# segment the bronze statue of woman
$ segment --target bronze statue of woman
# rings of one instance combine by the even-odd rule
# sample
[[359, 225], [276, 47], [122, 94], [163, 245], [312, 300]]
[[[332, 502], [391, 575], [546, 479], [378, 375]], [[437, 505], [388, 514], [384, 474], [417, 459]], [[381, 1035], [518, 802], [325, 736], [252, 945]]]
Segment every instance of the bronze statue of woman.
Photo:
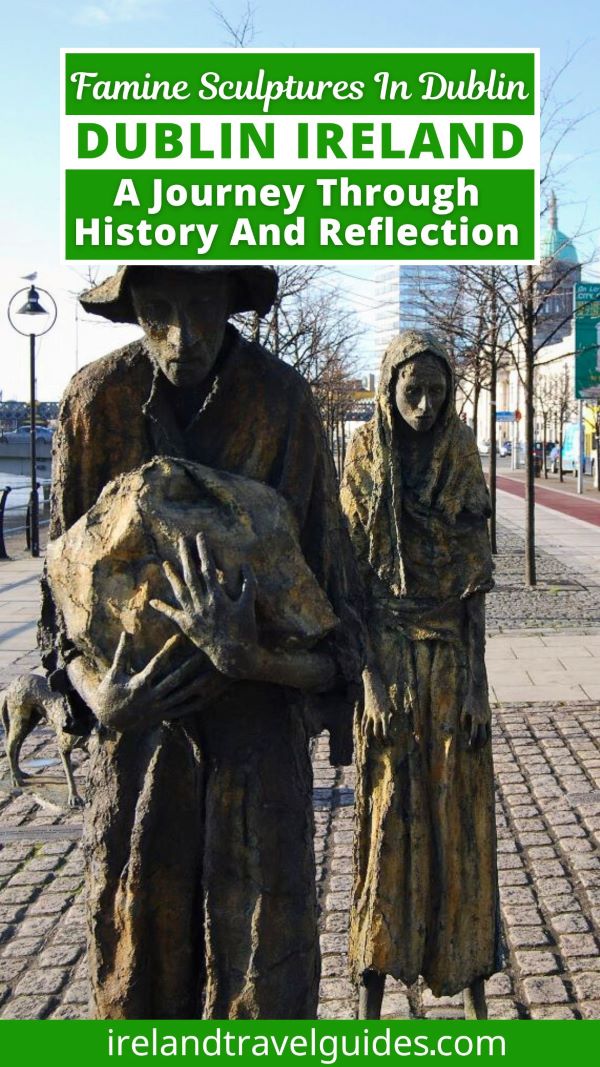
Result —
[[500, 968], [500, 934], [489, 700], [485, 668], [485, 595], [492, 587], [492, 561], [487, 529], [489, 499], [473, 434], [456, 414], [452, 368], [444, 349], [432, 335], [408, 329], [394, 339], [384, 355], [374, 417], [351, 439], [341, 496], [362, 575], [368, 639], [364, 705], [356, 719], [357, 809], [354, 886], [350, 936], [350, 961], [359, 989], [359, 1018], [379, 1018], [386, 974], [411, 985], [421, 974], [436, 997], [463, 992], [467, 1018], [485, 1017], [484, 979]]

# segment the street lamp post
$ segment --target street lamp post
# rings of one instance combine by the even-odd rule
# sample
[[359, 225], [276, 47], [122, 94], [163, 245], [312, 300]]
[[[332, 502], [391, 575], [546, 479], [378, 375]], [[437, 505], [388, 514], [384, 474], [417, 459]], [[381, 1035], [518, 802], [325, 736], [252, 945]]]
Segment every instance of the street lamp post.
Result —
[[[30, 344], [30, 446], [31, 470], [30, 521], [30, 550], [33, 557], [39, 557], [39, 509], [37, 475], [36, 420], [35, 343], [36, 339], [49, 331], [55, 323], [57, 314], [56, 304], [50, 293], [31, 284], [29, 288], [21, 289], [14, 294], [9, 303], [8, 310], [9, 321], [15, 330], [23, 336], [29, 336]], [[44, 294], [51, 306], [51, 311], [46, 310], [40, 302], [40, 292]], [[22, 307], [17, 307], [26, 292], [27, 298]]]

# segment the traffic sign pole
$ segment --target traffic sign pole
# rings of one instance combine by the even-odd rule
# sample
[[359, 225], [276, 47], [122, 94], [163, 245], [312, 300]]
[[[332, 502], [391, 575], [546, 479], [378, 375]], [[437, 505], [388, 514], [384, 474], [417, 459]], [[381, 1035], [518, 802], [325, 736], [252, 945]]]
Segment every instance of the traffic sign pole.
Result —
[[579, 431], [579, 455], [577, 475], [577, 490], [578, 494], [583, 494], [583, 470], [585, 462], [585, 435], [583, 405], [583, 400], [579, 399], [578, 403]]

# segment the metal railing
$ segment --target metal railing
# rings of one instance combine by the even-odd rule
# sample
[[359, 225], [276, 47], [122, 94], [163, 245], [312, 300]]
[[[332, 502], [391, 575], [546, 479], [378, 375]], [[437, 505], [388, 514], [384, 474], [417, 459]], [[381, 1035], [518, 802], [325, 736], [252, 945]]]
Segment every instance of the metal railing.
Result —
[[[23, 535], [23, 547], [31, 549], [31, 491], [28, 495], [27, 502], [22, 499], [18, 502], [13, 504], [8, 503], [11, 492], [18, 491], [21, 496], [28, 486], [12, 486], [8, 485], [0, 490], [0, 559], [10, 559], [7, 549], [7, 539], [14, 543], [18, 544], [20, 540], [19, 535]], [[37, 482], [37, 489], [39, 505], [39, 529], [49, 526], [50, 496], [50, 490], [51, 484], [49, 480], [45, 480]], [[42, 492], [42, 498], [39, 502], [40, 488]]]

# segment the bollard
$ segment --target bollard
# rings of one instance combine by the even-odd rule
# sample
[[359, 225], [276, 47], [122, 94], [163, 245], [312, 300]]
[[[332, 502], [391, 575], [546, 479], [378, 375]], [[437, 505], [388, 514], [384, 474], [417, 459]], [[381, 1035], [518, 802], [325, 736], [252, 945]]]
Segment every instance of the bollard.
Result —
[[0, 497], [0, 559], [9, 559], [6, 549], [4, 538], [4, 517], [6, 500], [11, 490], [9, 485], [2, 490]]

